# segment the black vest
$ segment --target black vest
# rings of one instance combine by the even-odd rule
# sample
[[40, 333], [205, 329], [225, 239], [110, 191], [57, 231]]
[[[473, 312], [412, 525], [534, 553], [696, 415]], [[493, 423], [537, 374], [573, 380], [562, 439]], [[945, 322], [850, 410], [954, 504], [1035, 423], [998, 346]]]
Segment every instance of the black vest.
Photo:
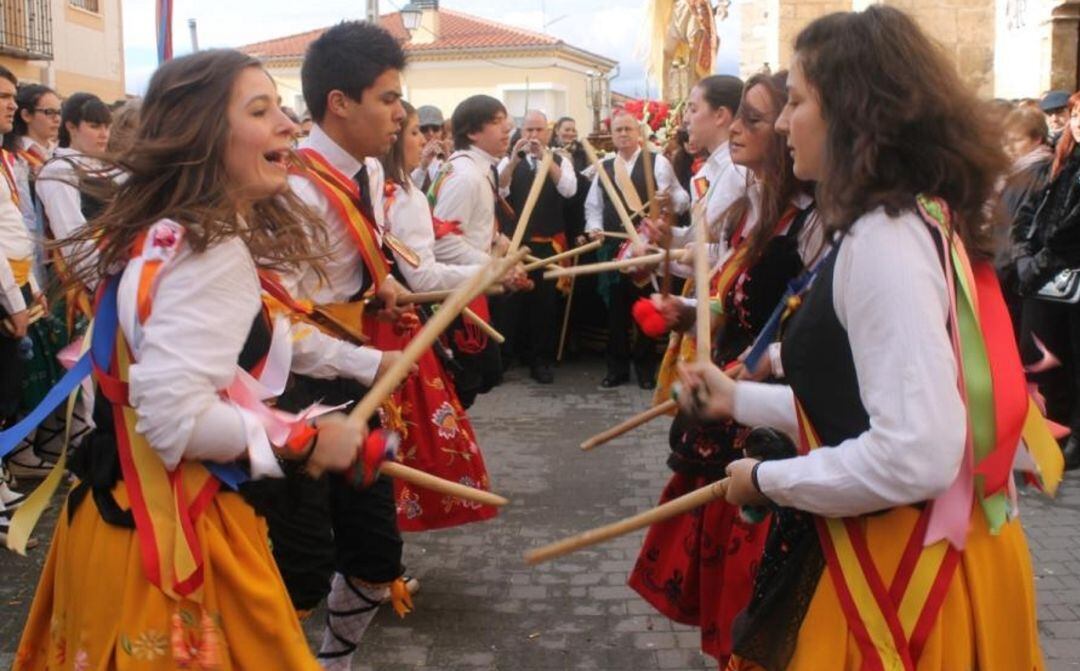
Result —
[[[564, 200], [558, 191], [556, 186], [549, 176], [544, 176], [544, 183], [528, 224], [524, 239], [526, 241], [533, 237], [551, 237], [565, 232], [564, 209]], [[520, 215], [528, 196], [536, 171], [530, 167], [528, 159], [524, 159], [519, 162], [512, 175], [508, 200], [515, 213]], [[569, 162], [559, 164], [570, 170]], [[513, 230], [503, 232], [512, 236]], [[537, 162], [537, 168], [541, 163]]]
[[[654, 176], [655, 172], [656, 155], [651, 152], [641, 152], [630, 174], [631, 181], [636, 190], [640, 200], [643, 204], [647, 203], [648, 199], [644, 168], [644, 162], [640, 158], [646, 155], [651, 162]], [[624, 229], [614, 205], [610, 202], [606, 190], [602, 190], [603, 202], [603, 227], [605, 231], [614, 232], [622, 232]], [[618, 186], [615, 180], [614, 162], [615, 157], [603, 160], [603, 167], [618, 191]], [[634, 213], [620, 193], [620, 197], [627, 212], [633, 218]]]
[[804, 297], [801, 306], [786, 325], [781, 353], [785, 375], [795, 395], [801, 402], [824, 445], [834, 446], [869, 429], [869, 416], [859, 397], [859, 385], [847, 332], [838, 320], [833, 303], [833, 281], [835, 265], [838, 254], [834, 252], [825, 260], [813, 285]]

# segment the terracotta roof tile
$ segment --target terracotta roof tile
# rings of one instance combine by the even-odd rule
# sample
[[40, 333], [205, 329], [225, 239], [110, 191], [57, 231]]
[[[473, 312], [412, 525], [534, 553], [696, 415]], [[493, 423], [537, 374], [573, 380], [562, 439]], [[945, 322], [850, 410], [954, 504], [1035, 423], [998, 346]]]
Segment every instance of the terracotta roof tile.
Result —
[[[408, 34], [403, 25], [400, 13], [387, 14], [380, 17], [380, 24], [403, 44], [405, 51], [418, 53], [428, 51], [529, 47], [552, 46], [563, 44], [561, 40], [551, 36], [498, 23], [452, 10], [439, 9], [439, 38], [427, 43], [413, 43], [408, 41]], [[258, 58], [286, 58], [303, 56], [309, 44], [325, 32], [326, 27], [297, 34], [241, 46], [239, 50]]]

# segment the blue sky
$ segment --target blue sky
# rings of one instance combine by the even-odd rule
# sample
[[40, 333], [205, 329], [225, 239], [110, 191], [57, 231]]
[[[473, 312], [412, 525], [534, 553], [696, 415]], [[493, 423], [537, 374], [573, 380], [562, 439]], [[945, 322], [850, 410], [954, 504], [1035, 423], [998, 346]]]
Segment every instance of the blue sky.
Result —
[[[439, 6], [538, 31], [546, 24], [548, 32], [574, 45], [617, 60], [621, 65], [621, 75], [613, 84], [616, 91], [640, 97], [645, 91], [645, 79], [642, 65], [635, 55], [638, 33], [644, 20], [646, 0], [518, 0], [508, 12], [506, 0], [441, 0]], [[294, 0], [174, 0], [173, 40], [175, 53], [180, 55], [191, 51], [187, 19], [197, 19], [200, 47], [231, 47], [300, 32], [330, 25], [342, 19], [363, 18], [365, 0], [318, 0], [314, 3]], [[126, 82], [129, 93], [141, 94], [156, 63], [153, 3], [146, 0], [123, 0]], [[721, 47], [716, 71], [736, 73], [738, 64], [738, 20], [730, 18], [720, 24]], [[408, 0], [380, 0], [381, 13], [394, 12]]]

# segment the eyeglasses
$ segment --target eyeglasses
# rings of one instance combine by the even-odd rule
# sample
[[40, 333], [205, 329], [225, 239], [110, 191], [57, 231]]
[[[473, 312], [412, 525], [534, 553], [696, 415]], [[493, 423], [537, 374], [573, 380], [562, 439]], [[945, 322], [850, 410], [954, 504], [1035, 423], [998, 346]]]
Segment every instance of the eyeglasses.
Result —
[[425, 125], [420, 127], [421, 132], [426, 133], [432, 133], [439, 132], [443, 129], [441, 125]]
[[53, 108], [37, 108], [33, 110], [34, 114], [39, 112], [50, 118], [59, 117], [61, 114], [61, 110]]

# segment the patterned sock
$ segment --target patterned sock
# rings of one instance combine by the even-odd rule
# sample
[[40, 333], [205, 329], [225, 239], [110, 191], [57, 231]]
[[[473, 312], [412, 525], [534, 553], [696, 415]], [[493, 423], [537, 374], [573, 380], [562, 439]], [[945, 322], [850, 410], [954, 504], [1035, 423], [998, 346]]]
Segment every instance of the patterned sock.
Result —
[[328, 617], [322, 644], [317, 658], [326, 671], [348, 671], [351, 667], [352, 658], [365, 631], [369, 625], [383, 600], [390, 593], [387, 587], [358, 586], [349, 581], [343, 574], [334, 573], [331, 590], [327, 600]]

